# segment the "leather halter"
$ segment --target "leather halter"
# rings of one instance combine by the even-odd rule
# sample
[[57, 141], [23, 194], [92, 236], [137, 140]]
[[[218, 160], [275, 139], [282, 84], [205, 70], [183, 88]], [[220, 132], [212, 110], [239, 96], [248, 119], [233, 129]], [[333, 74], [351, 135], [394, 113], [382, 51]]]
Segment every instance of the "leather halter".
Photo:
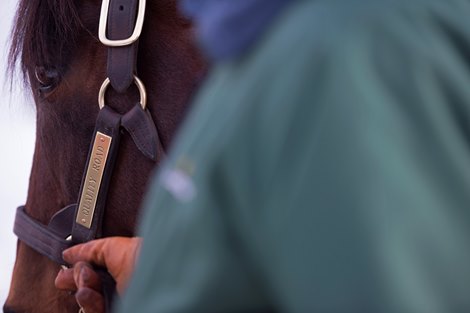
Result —
[[[128, 132], [139, 150], [149, 159], [156, 161], [158, 153], [163, 153], [159, 145], [158, 133], [149, 112], [145, 108], [146, 101], [145, 88], [136, 76], [137, 48], [144, 17], [146, 0], [103, 0], [100, 20], [99, 33], [100, 41], [108, 47], [107, 73], [108, 77], [103, 84], [99, 95], [100, 110], [97, 119], [78, 198], [78, 204], [71, 204], [58, 211], [51, 219], [47, 226], [39, 222], [28, 215], [23, 205], [17, 209], [14, 227], [14, 232], [21, 241], [36, 251], [61, 265], [67, 265], [61, 256], [64, 250], [76, 244], [86, 242], [102, 236], [102, 225], [106, 204], [108, 189], [112, 176], [113, 169], [119, 150], [119, 141], [123, 128]], [[141, 101], [125, 114], [119, 114], [104, 104], [104, 94], [109, 83], [118, 94], [125, 94], [134, 81], [138, 85], [141, 96]], [[107, 272], [104, 279], [110, 281], [113, 288], [114, 283]], [[104, 287], [105, 296], [110, 295], [109, 288]], [[107, 297], [107, 312], [112, 298]]]

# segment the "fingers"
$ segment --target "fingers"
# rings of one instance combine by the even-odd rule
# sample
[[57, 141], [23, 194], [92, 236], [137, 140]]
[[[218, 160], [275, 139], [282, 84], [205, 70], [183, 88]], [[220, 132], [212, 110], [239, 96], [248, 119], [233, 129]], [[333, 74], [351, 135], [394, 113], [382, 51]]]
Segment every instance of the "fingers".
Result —
[[66, 291], [76, 291], [77, 287], [75, 283], [73, 273], [73, 269], [61, 269], [58, 274], [55, 280], [55, 285], [58, 289]]
[[130, 258], [127, 262], [131, 261], [133, 267], [141, 245], [142, 238], [138, 237], [127, 238], [123, 237], [108, 237], [87, 242], [87, 243], [77, 245], [68, 249], [63, 252], [63, 257], [66, 262], [70, 264], [74, 264], [80, 261], [84, 261], [96, 265], [107, 268], [112, 274], [114, 267], [119, 267], [125, 259]]
[[57, 276], [55, 282], [56, 288], [67, 291], [76, 291], [75, 298], [80, 307], [87, 313], [103, 313], [105, 306], [104, 299], [101, 293], [101, 281], [99, 276], [91, 267], [87, 262], [80, 261], [75, 264], [73, 268], [67, 269], [62, 269]]
[[105, 309], [105, 305], [103, 296], [100, 293], [93, 289], [84, 287], [86, 288], [80, 288], [75, 295], [76, 300], [80, 307], [87, 313], [103, 313]]
[[[116, 282], [116, 286], [119, 294], [123, 293], [132, 274], [137, 258], [141, 246], [142, 238], [136, 237], [129, 238], [125, 237], [110, 237], [96, 240], [95, 240], [69, 248], [63, 252], [63, 257], [66, 262], [73, 264], [75, 269], [80, 262], [86, 262], [106, 268]], [[60, 280], [57, 282], [67, 287], [69, 283], [64, 277], [64, 281]], [[78, 284], [77, 277], [73, 280]], [[66, 276], [66, 273], [61, 274]]]
[[92, 269], [90, 265], [84, 262], [78, 262], [73, 268], [65, 269], [61, 269], [58, 274], [55, 280], [55, 284], [56, 288], [66, 291], [75, 291], [81, 288], [89, 288], [99, 292], [101, 289], [101, 281], [99, 275]]
[[93, 270], [89, 264], [81, 261], [74, 265], [73, 270], [73, 275], [74, 281], [79, 291], [83, 288], [88, 288], [100, 292], [101, 290], [101, 280], [98, 274]]

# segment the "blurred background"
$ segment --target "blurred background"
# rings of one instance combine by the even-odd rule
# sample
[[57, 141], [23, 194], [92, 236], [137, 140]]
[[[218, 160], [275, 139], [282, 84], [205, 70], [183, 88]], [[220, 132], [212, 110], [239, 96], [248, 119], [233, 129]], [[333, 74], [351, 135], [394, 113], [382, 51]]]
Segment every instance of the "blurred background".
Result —
[[2, 8], [0, 12], [0, 142], [0, 265], [0, 308], [6, 300], [16, 251], [16, 239], [12, 232], [15, 209], [19, 205], [24, 204], [26, 199], [27, 187], [33, 152], [35, 125], [35, 115], [33, 101], [28, 98], [28, 94], [17, 77], [13, 79], [13, 86], [11, 86], [9, 77], [7, 75], [7, 64], [8, 42], [15, 11], [17, 0], [2, 0]]

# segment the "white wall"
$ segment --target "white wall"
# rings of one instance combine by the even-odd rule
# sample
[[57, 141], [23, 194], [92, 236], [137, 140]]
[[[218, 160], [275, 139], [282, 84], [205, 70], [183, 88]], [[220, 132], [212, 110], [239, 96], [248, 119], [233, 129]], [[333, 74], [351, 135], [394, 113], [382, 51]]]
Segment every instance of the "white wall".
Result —
[[6, 299], [9, 287], [16, 249], [16, 239], [12, 233], [14, 214], [17, 206], [25, 203], [29, 175], [33, 151], [35, 122], [34, 117], [34, 104], [23, 95], [27, 93], [21, 90], [21, 83], [16, 83], [16, 90], [10, 91], [10, 85], [6, 76], [6, 57], [8, 46], [8, 40], [17, 0], [1, 0], [2, 7], [0, 11], [0, 213], [0, 309]]

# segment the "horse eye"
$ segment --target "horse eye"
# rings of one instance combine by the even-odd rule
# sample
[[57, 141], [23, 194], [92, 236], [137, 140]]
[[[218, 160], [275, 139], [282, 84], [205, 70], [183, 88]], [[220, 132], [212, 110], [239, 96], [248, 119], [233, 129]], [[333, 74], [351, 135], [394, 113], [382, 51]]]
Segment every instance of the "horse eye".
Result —
[[35, 70], [35, 77], [40, 86], [39, 87], [39, 91], [44, 92], [48, 92], [52, 90], [58, 84], [59, 80], [59, 72], [56, 70], [52, 68], [51, 69], [47, 69], [44, 67], [36, 67]]

